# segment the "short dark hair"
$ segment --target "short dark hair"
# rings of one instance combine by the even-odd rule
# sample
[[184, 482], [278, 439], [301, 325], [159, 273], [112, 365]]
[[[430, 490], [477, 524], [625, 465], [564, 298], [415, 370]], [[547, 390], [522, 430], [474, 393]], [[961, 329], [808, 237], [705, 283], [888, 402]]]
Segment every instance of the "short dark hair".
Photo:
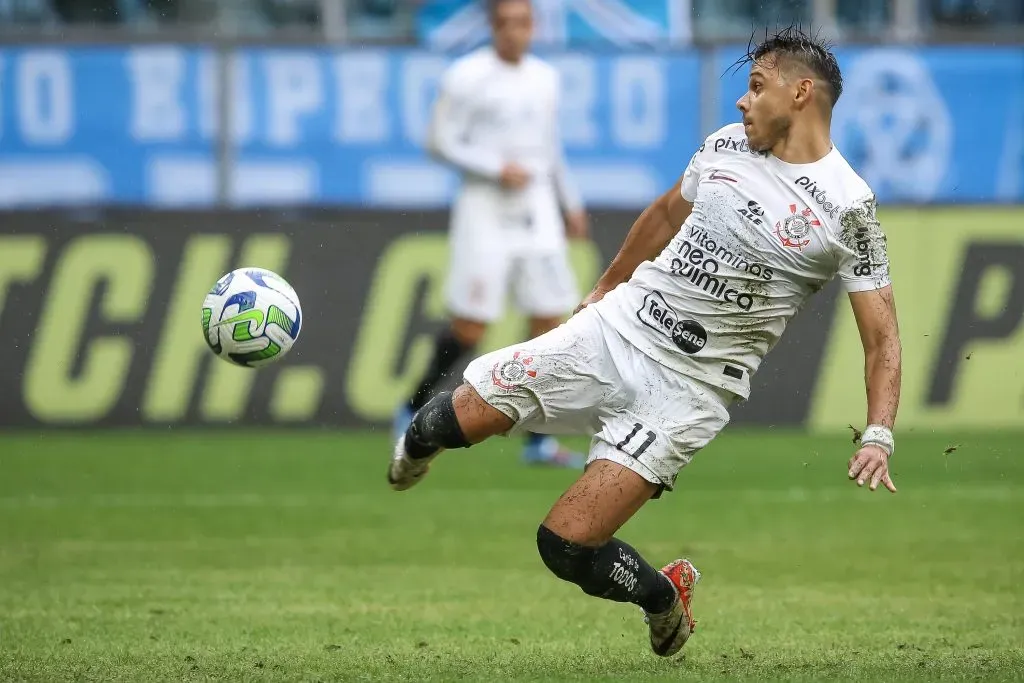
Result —
[[840, 67], [829, 43], [819, 35], [807, 33], [797, 26], [789, 26], [770, 34], [766, 28], [764, 39], [759, 42], [751, 35], [746, 54], [735, 63], [736, 68], [756, 62], [769, 55], [795, 62], [805, 67], [827, 85], [832, 106], [836, 104], [843, 91], [843, 81]]
[[526, 2], [532, 5], [531, 0], [485, 0], [487, 16], [490, 18], [495, 18], [499, 6], [508, 2]]

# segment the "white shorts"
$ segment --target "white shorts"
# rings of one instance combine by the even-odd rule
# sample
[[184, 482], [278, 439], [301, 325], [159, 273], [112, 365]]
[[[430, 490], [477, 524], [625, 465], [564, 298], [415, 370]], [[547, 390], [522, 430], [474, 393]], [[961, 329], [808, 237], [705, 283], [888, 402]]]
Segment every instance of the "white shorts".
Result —
[[474, 184], [461, 189], [453, 204], [450, 219], [450, 263], [447, 281], [447, 305], [452, 315], [482, 322], [494, 322], [502, 317], [510, 294], [514, 294], [517, 309], [532, 317], [561, 317], [571, 312], [581, 299], [569, 260], [564, 225], [553, 188], [546, 185], [533, 185], [527, 195], [505, 192], [489, 184]]
[[558, 328], [527, 342], [495, 351], [471, 361], [463, 376], [487, 402], [516, 422], [508, 437], [526, 430], [548, 434], [593, 434], [588, 463], [600, 458], [614, 461], [665, 489], [672, 490], [679, 471], [728, 424], [732, 394], [663, 366], [633, 347], [592, 308], [585, 309]]
[[450, 315], [480, 322], [494, 322], [503, 316], [510, 291], [515, 294], [516, 307], [528, 316], [549, 318], [560, 317], [571, 312], [579, 302], [580, 297], [566, 250], [533, 254], [502, 252], [499, 243], [490, 245], [489, 250], [461, 249], [454, 244], [447, 282], [447, 304]]

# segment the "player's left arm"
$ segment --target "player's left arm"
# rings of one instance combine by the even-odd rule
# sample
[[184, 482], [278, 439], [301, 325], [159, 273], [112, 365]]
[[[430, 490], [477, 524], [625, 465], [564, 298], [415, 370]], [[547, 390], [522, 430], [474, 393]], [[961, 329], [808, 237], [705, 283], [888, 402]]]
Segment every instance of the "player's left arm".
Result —
[[885, 235], [875, 215], [875, 201], [872, 195], [843, 212], [840, 218], [840, 235], [841, 251], [839, 275], [848, 294], [864, 351], [867, 407], [867, 425], [861, 437], [859, 449], [850, 460], [848, 476], [862, 486], [867, 483], [873, 492], [881, 482], [890, 492], [897, 492], [888, 469], [889, 459], [895, 450], [893, 433], [900, 396], [902, 367], [902, 353], [897, 314], [890, 274]]
[[573, 178], [566, 157], [560, 122], [560, 83], [556, 77], [555, 86], [552, 90], [552, 111], [554, 120], [551, 125], [552, 138], [549, 142], [552, 156], [552, 165], [553, 179], [559, 202], [566, 215], [566, 230], [570, 238], [585, 239], [589, 233], [589, 224], [581, 193]]
[[888, 469], [888, 461], [894, 449], [893, 431], [899, 402], [901, 385], [901, 345], [893, 291], [891, 284], [877, 290], [850, 292], [849, 297], [864, 349], [867, 404], [867, 426], [861, 438], [861, 446], [850, 462], [849, 477], [862, 486], [868, 481], [870, 490], [875, 490], [880, 482], [892, 492], [896, 491]]

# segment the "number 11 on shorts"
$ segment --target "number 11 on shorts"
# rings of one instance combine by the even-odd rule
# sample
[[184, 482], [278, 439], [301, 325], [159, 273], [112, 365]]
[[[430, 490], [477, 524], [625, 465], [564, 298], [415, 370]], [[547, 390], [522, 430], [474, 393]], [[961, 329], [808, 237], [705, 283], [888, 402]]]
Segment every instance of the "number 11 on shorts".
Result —
[[632, 451], [626, 449], [643, 429], [643, 425], [639, 423], [635, 423], [632, 431], [621, 441], [615, 445], [616, 449], [631, 456], [635, 459], [639, 459], [642, 455], [653, 443], [656, 439], [655, 432], [648, 430], [644, 441]]

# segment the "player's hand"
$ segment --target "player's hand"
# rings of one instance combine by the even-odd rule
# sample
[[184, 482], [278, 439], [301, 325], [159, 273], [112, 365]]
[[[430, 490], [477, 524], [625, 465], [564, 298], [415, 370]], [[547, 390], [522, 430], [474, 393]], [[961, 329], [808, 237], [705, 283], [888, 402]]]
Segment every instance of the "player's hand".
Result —
[[516, 163], [512, 162], [507, 164], [502, 168], [500, 176], [500, 183], [504, 188], [515, 190], [522, 189], [530, 181], [530, 176], [527, 171]]
[[584, 299], [577, 307], [574, 311], [574, 314], [579, 312], [589, 305], [601, 300], [606, 293], [610, 290], [597, 286]]
[[582, 209], [570, 212], [566, 215], [566, 230], [567, 236], [571, 239], [586, 239], [589, 235], [589, 221], [585, 210]]
[[856, 479], [859, 487], [869, 482], [869, 490], [874, 491], [881, 482], [890, 492], [895, 493], [897, 489], [893, 483], [888, 470], [888, 455], [883, 449], [875, 445], [869, 444], [859, 449], [850, 460], [848, 477], [852, 480]]

